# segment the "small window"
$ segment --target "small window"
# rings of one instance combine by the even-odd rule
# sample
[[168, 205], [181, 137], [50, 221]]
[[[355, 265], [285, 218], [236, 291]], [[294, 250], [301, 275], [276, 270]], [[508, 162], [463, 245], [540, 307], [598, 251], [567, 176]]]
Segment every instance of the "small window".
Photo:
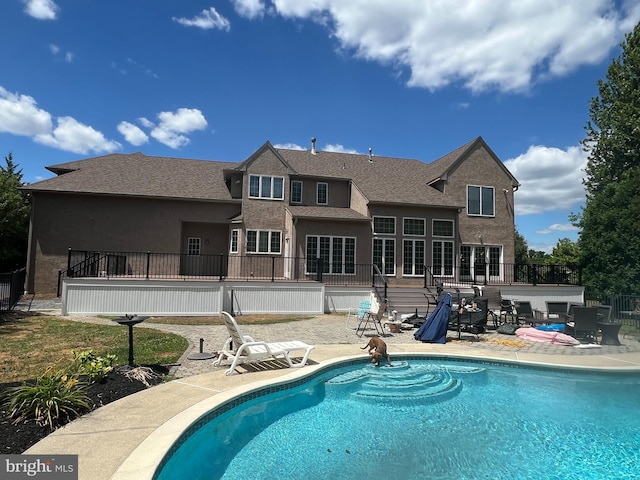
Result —
[[201, 238], [199, 237], [189, 237], [188, 239], [187, 250], [187, 254], [190, 255], [200, 255], [201, 251]]
[[284, 177], [278, 177], [254, 175], [250, 175], [249, 180], [249, 197], [253, 198], [282, 200], [284, 197], [283, 191]]
[[321, 182], [317, 183], [317, 204], [322, 205], [326, 205], [328, 202], [328, 185], [329, 184]]
[[426, 236], [426, 222], [424, 219], [416, 218], [403, 218], [403, 235], [410, 236]]
[[495, 216], [494, 201], [494, 187], [474, 186], [467, 186], [467, 214], [471, 216]]
[[231, 231], [230, 253], [238, 253], [239, 241], [239, 230], [235, 229]]
[[248, 253], [280, 254], [281, 250], [281, 232], [277, 231], [257, 230], [248, 230], [246, 234], [247, 250]]
[[302, 181], [292, 181], [291, 184], [291, 203], [295, 203], [297, 204], [302, 203], [302, 191], [303, 185]]
[[454, 237], [454, 222], [450, 220], [433, 220], [433, 236], [438, 237]]
[[373, 221], [373, 233], [378, 234], [395, 234], [395, 217], [390, 217], [374, 216]]

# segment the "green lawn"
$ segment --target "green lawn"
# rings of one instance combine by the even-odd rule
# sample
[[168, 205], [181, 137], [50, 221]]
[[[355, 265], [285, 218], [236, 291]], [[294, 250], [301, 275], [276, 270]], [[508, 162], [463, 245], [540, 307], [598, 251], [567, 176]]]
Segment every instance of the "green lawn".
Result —
[[[96, 354], [102, 356], [113, 353], [117, 357], [116, 364], [121, 365], [128, 363], [128, 328], [117, 325], [111, 326], [76, 322], [52, 316], [25, 316], [15, 313], [9, 315], [5, 315], [0, 322], [0, 383], [26, 380], [39, 376], [50, 366], [64, 367], [72, 362], [73, 357], [72, 352], [93, 349]], [[168, 364], [175, 363], [189, 346], [187, 340], [181, 336], [149, 329], [137, 328], [134, 332], [134, 359], [137, 364]]]

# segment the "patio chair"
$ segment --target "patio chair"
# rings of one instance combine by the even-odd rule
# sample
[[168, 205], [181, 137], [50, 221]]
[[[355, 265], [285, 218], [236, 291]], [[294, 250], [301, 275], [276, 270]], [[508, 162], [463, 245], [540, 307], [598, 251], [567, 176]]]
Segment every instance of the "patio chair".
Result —
[[596, 342], [596, 336], [598, 329], [597, 325], [598, 319], [598, 307], [590, 307], [576, 306], [573, 310], [573, 317], [566, 317], [569, 319], [565, 325], [565, 333], [577, 339], [581, 339]]
[[533, 325], [537, 322], [530, 301], [520, 301], [516, 307], [516, 324], [524, 323], [528, 323]]
[[[361, 336], [362, 337], [368, 325], [373, 325], [374, 329], [375, 329], [377, 334], [381, 336], [385, 336], [384, 327], [383, 329], [382, 319], [387, 308], [387, 304], [383, 302], [379, 304], [377, 311], [373, 311], [369, 310], [364, 318], [361, 319], [356, 329], [356, 335]], [[358, 331], [360, 334], [358, 335]]]
[[505, 298], [501, 298], [500, 305], [500, 311], [498, 317], [500, 324], [507, 323], [507, 318], [509, 318], [512, 324], [516, 317], [515, 307], [512, 300]]
[[361, 301], [358, 307], [351, 307], [348, 311], [346, 317], [346, 328], [352, 330], [357, 327], [357, 323], [365, 317], [370, 310], [371, 306], [371, 301], [367, 299]]
[[612, 311], [612, 307], [609, 305], [597, 305], [596, 307], [598, 310], [598, 321], [608, 323], [612, 321], [611, 317]]
[[547, 317], [550, 321], [556, 319], [563, 320], [563, 316], [568, 312], [569, 302], [565, 301], [546, 301]]
[[[226, 375], [233, 375], [237, 366], [241, 364], [282, 358], [287, 362], [289, 367], [294, 368], [298, 368], [304, 366], [308, 359], [310, 353], [315, 347], [298, 340], [279, 342], [272, 342], [256, 341], [251, 337], [243, 334], [235, 319], [228, 313], [223, 310], [222, 314], [225, 324], [230, 336], [220, 352], [218, 357], [213, 363], [214, 366], [219, 366], [224, 360], [228, 359], [232, 360], [231, 366], [225, 372]], [[299, 362], [295, 363], [291, 360], [290, 353], [299, 350], [304, 351], [303, 357]]]

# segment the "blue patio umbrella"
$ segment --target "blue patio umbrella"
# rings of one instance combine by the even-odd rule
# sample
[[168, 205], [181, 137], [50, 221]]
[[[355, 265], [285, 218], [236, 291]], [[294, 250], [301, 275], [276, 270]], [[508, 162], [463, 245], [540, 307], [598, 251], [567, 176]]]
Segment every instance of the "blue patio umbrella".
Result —
[[452, 298], [450, 294], [446, 293], [441, 296], [436, 307], [418, 330], [414, 334], [414, 339], [424, 342], [445, 344], [448, 326], [452, 303]]

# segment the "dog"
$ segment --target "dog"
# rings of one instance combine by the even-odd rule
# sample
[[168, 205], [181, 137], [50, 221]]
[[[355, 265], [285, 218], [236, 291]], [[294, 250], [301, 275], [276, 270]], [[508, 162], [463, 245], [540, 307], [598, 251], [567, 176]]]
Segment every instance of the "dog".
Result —
[[380, 337], [376, 336], [370, 339], [367, 345], [366, 345], [360, 349], [364, 349], [370, 348], [368, 352], [372, 357], [371, 363], [377, 364], [375, 365], [380, 367], [380, 362], [384, 359], [386, 360], [388, 365], [391, 366], [390, 357], [387, 352], [387, 345]]

